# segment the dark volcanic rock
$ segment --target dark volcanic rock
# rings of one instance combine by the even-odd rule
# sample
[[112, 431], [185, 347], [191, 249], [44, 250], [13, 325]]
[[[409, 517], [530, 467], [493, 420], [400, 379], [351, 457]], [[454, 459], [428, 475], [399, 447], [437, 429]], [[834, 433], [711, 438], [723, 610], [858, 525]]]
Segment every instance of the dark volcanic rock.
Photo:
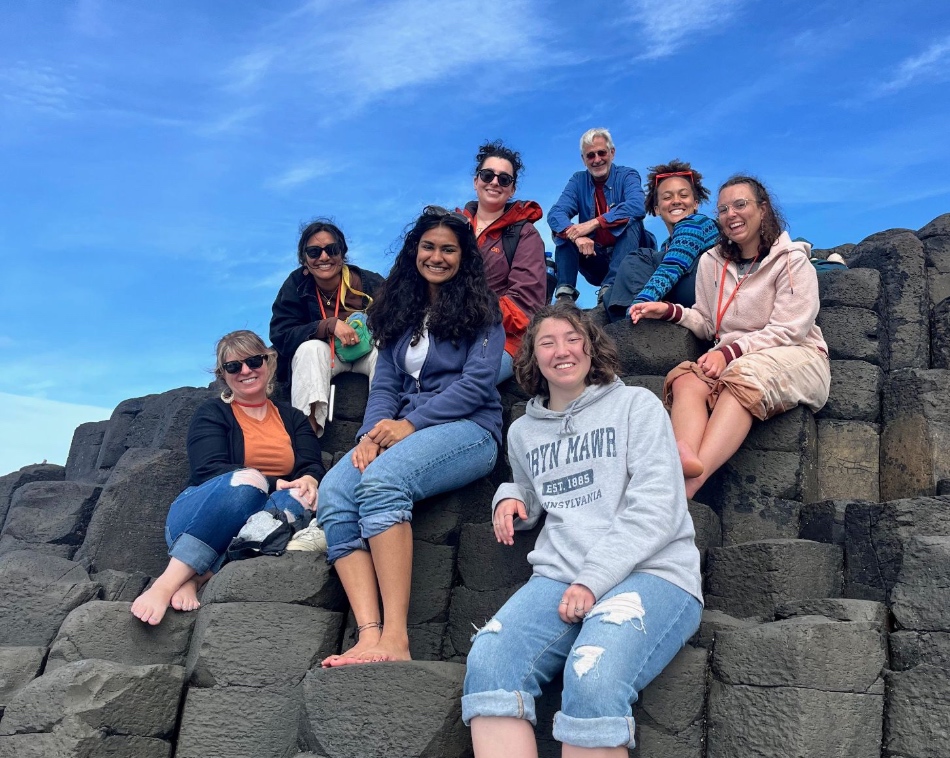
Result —
[[818, 469], [818, 496], [823, 500], [848, 499], [862, 499], [876, 502], [880, 500], [880, 438], [878, 425], [859, 421], [846, 421], [834, 419], [823, 419], [818, 421], [819, 456]]
[[78, 426], [73, 434], [66, 465], [66, 480], [71, 481], [86, 481], [95, 482], [99, 481], [99, 474], [97, 466], [101, 445], [109, 426], [109, 421], [87, 422]]
[[0, 716], [9, 701], [22, 687], [30, 682], [40, 673], [46, 654], [45, 647], [0, 646]]
[[672, 323], [650, 320], [645, 320], [634, 326], [627, 318], [605, 327], [605, 331], [613, 338], [617, 345], [621, 363], [621, 375], [664, 375], [682, 360], [695, 360], [706, 350], [707, 345], [696, 338], [688, 329]]
[[62, 548], [63, 557], [70, 558], [83, 540], [89, 520], [101, 491], [100, 487], [93, 484], [68, 481], [30, 483], [18, 489], [14, 494], [9, 512], [0, 537], [0, 552], [8, 552], [3, 543], [16, 545], [20, 549], [35, 549], [43, 553], [47, 547]]
[[836, 360], [831, 362], [831, 382], [829, 398], [825, 406], [815, 415], [819, 418], [831, 418], [860, 421], [876, 422], [880, 419], [881, 391], [884, 381], [884, 374], [881, 368], [865, 361]]
[[816, 321], [821, 330], [829, 349], [829, 354], [832, 360], [851, 360], [866, 361], [875, 365], [881, 365], [881, 324], [878, 314], [868, 309], [841, 306], [827, 307], [822, 306]]
[[940, 632], [950, 632], [950, 537], [919, 536], [910, 538], [907, 544], [900, 572], [891, 593], [892, 611], [899, 626], [905, 629]]
[[950, 669], [924, 664], [907, 671], [891, 672], [887, 675], [887, 708], [885, 720], [884, 741], [885, 754], [891, 756], [907, 756], [913, 758], [943, 758], [947, 754], [946, 735], [950, 733], [950, 700], [947, 696], [947, 683], [950, 678]]
[[25, 485], [33, 482], [62, 481], [65, 475], [65, 469], [61, 466], [50, 464], [35, 464], [21, 468], [15, 472], [0, 476], [0, 526], [3, 525], [15, 491]]

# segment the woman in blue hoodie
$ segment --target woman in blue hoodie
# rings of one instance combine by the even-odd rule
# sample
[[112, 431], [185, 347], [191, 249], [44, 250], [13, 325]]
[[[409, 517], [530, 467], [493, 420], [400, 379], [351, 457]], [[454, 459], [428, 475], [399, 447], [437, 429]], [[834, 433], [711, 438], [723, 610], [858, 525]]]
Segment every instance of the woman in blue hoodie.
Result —
[[563, 743], [563, 757], [622, 757], [634, 743], [633, 705], [642, 689], [665, 667], [699, 626], [702, 604], [700, 565], [670, 421], [659, 400], [647, 389], [626, 387], [617, 376], [617, 351], [610, 338], [573, 304], [560, 303], [540, 309], [529, 327], [515, 363], [515, 377], [525, 390], [535, 395], [508, 433], [509, 457], [515, 482], [499, 486], [493, 501], [493, 527], [497, 541], [510, 546], [517, 530], [530, 529], [545, 512], [546, 522], [529, 557], [534, 575], [476, 635], [468, 660], [462, 705], [464, 721], [471, 726], [476, 758], [520, 758], [537, 755], [533, 725], [537, 724], [534, 702], [544, 684], [563, 672], [562, 709], [555, 715], [553, 737]]
[[[501, 402], [495, 386], [505, 340], [497, 298], [486, 284], [482, 260], [468, 218], [430, 205], [410, 229], [387, 279], [368, 311], [368, 325], [378, 343], [379, 358], [356, 447], [325, 475], [317, 517], [327, 536], [328, 556], [342, 582], [356, 620], [359, 642], [346, 653], [325, 659], [324, 666], [409, 659], [407, 620], [412, 561], [412, 502], [464, 486], [493, 470], [501, 440]], [[382, 600], [383, 620], [378, 610]]]

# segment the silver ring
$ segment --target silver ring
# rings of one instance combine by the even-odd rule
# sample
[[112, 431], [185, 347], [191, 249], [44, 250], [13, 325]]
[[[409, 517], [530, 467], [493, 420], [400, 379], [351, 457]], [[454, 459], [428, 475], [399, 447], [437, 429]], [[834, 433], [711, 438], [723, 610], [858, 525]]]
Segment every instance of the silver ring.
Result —
[[575, 613], [579, 612], [583, 612], [584, 609], [581, 607], [574, 607], [574, 609]]
[[561, 605], [568, 605], [568, 601], [562, 601], [558, 604]]

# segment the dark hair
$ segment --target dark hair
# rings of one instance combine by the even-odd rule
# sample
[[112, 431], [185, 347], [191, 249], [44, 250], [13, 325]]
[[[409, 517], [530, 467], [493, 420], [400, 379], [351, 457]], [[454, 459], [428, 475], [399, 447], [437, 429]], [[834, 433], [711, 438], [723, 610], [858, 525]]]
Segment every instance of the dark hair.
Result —
[[305, 265], [305, 255], [304, 251], [307, 245], [308, 240], [314, 235], [320, 232], [328, 232], [342, 248], [342, 253], [341, 260], [345, 261], [348, 248], [343, 232], [333, 223], [324, 218], [317, 218], [304, 225], [301, 226], [297, 249], [298, 261], [301, 265]]
[[[786, 227], [787, 223], [782, 211], [777, 207], [763, 183], [753, 176], [736, 174], [726, 180], [719, 188], [720, 193], [727, 187], [745, 184], [750, 186], [757, 203], [764, 204], [758, 252], [761, 257], [765, 257]], [[723, 227], [720, 237], [719, 245], [724, 257], [730, 260], [738, 260], [741, 256], [741, 248], [727, 237]]]
[[690, 163], [674, 159], [668, 163], [655, 166], [649, 168], [647, 178], [647, 189], [645, 201], [646, 207], [646, 212], [650, 215], [656, 216], [655, 209], [658, 203], [658, 186], [655, 178], [659, 175], [690, 171], [692, 175], [680, 177], [689, 182], [692, 187], [694, 197], [699, 205], [709, 199], [709, 191], [702, 183], [702, 175], [696, 170], [691, 168]]
[[487, 141], [480, 146], [476, 158], [476, 164], [475, 173], [481, 170], [485, 162], [489, 158], [494, 157], [506, 160], [512, 165], [512, 175], [514, 179], [513, 187], [517, 187], [517, 183], [519, 174], [524, 168], [521, 158], [520, 153], [509, 148], [500, 140]]
[[[367, 312], [368, 326], [381, 347], [393, 344], [408, 330], [416, 338], [421, 334], [428, 313], [428, 331], [438, 339], [455, 341], [471, 337], [484, 328], [501, 320], [498, 298], [488, 287], [482, 260], [470, 222], [466, 217], [437, 206], [427, 206], [406, 233], [392, 268]], [[445, 227], [453, 232], [458, 240], [461, 255], [459, 270], [455, 276], [441, 285], [436, 303], [430, 305], [428, 284], [419, 273], [416, 262], [421, 237], [435, 227]]]
[[535, 358], [535, 342], [541, 323], [548, 318], [562, 319], [570, 323], [585, 339], [584, 352], [591, 357], [591, 368], [586, 380], [586, 384], [604, 385], [613, 382], [620, 370], [618, 351], [615, 343], [600, 326], [595, 323], [588, 312], [580, 310], [573, 303], [559, 302], [544, 306], [535, 313], [527, 329], [513, 363], [514, 375], [517, 382], [527, 393], [546, 397], [550, 395], [548, 382], [542, 374]]

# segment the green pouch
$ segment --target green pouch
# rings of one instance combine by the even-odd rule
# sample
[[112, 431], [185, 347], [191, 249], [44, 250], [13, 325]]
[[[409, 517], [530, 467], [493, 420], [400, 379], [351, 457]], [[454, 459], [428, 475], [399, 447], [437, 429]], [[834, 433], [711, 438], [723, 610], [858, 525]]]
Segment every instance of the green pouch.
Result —
[[352, 363], [368, 354], [373, 349], [371, 334], [365, 322], [365, 313], [357, 312], [350, 315], [346, 321], [357, 333], [359, 340], [355, 345], [343, 345], [339, 339], [335, 337], [335, 353], [343, 362]]

